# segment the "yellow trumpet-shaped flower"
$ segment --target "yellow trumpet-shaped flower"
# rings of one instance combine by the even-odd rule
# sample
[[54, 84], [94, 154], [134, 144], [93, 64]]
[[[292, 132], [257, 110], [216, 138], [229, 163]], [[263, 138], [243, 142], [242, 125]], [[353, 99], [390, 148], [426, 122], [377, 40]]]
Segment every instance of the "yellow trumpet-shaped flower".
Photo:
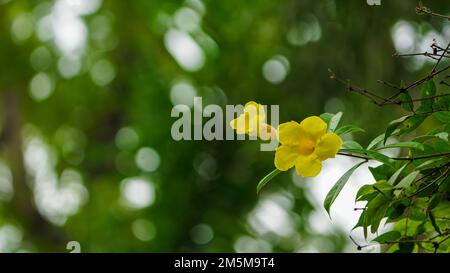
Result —
[[234, 119], [230, 122], [230, 126], [239, 134], [248, 134], [252, 136], [257, 136], [262, 139], [267, 140], [276, 137], [276, 130], [272, 126], [265, 123], [266, 114], [263, 106], [253, 101], [247, 102], [244, 107], [244, 111], [238, 118]]
[[327, 125], [320, 117], [312, 116], [305, 119], [300, 123], [293, 121], [281, 124], [278, 129], [278, 134], [280, 145], [277, 149], [275, 155], [275, 164], [276, 168], [282, 171], [286, 171], [295, 165], [296, 171], [298, 175], [306, 177], [313, 177], [320, 173], [323, 161], [329, 158], [334, 158], [343, 143], [340, 137], [334, 133], [326, 133]]

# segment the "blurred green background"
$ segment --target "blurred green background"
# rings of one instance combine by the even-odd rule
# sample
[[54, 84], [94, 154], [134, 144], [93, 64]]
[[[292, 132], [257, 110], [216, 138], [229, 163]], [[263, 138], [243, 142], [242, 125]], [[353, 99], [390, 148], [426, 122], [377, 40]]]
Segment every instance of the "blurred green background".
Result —
[[[366, 134], [353, 136], [362, 143], [380, 134], [388, 121], [394, 119], [400, 110], [396, 108], [379, 108], [357, 95], [346, 93], [343, 87], [328, 78], [328, 68], [360, 85], [386, 95], [393, 92], [375, 81], [381, 79], [398, 84], [401, 78], [408, 82], [429, 70], [432, 64], [421, 58], [400, 59], [392, 57], [393, 52], [411, 53], [427, 50], [433, 39], [445, 41], [450, 39], [450, 22], [415, 14], [416, 1], [381, 1], [381, 6], [369, 6], [366, 1], [232, 0], [131, 0], [58, 0], [52, 1], [0, 0], [0, 251], [66, 252], [67, 241], [79, 241], [82, 252], [236, 252], [353, 251], [347, 230], [326, 217], [318, 219], [329, 229], [318, 231], [310, 221], [315, 210], [322, 210], [306, 186], [310, 182], [289, 173], [280, 175], [257, 197], [255, 193], [256, 182], [273, 169], [273, 152], [259, 152], [259, 143], [251, 141], [174, 141], [169, 131], [175, 119], [170, 116], [173, 104], [192, 104], [193, 96], [203, 96], [203, 104], [242, 104], [251, 100], [267, 105], [280, 105], [280, 122], [328, 112], [344, 111], [343, 123], [350, 122], [366, 129]], [[423, 1], [434, 10], [448, 15], [450, 5], [449, 1]]]

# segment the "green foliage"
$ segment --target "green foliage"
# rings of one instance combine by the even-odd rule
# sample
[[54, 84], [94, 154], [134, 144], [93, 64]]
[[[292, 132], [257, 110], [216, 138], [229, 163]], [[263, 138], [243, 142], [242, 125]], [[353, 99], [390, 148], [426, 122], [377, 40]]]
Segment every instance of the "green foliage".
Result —
[[[357, 193], [355, 202], [366, 202], [359, 220], [355, 227], [362, 227], [366, 238], [369, 233], [377, 233], [384, 218], [389, 223], [395, 223], [393, 230], [377, 236], [373, 241], [390, 246], [387, 252], [411, 252], [420, 250], [438, 252], [447, 251], [446, 243], [450, 237], [450, 221], [449, 214], [442, 215], [442, 210], [448, 211], [450, 191], [450, 150], [449, 137], [450, 102], [444, 92], [439, 93], [432, 78], [423, 82], [420, 94], [420, 99], [413, 100], [419, 102], [419, 106], [415, 111], [409, 91], [402, 84], [397, 98], [399, 106], [410, 113], [394, 120], [387, 124], [385, 132], [372, 140], [366, 148], [354, 140], [347, 140], [342, 147], [341, 154], [358, 158], [379, 161], [381, 165], [369, 168], [377, 183], [362, 186]], [[342, 178], [337, 181], [326, 197], [324, 207], [328, 213], [331, 205], [355, 169], [359, 167], [360, 163], [344, 174]], [[348, 132], [361, 132], [358, 126], [346, 125], [334, 130], [342, 135]], [[426, 133], [417, 130], [429, 117], [434, 119], [432, 129]], [[400, 156], [393, 156], [383, 153], [384, 150], [394, 148], [399, 151]]]
[[274, 170], [268, 174], [261, 180], [260, 181], [257, 185], [257, 194], [259, 193], [264, 186], [272, 180], [275, 176], [281, 172], [280, 170], [276, 169]]
[[328, 213], [329, 215], [331, 206], [353, 173], [358, 167], [365, 163], [364, 161], [357, 164], [350, 169], [340, 178], [329, 192], [326, 197], [324, 203], [324, 207]]

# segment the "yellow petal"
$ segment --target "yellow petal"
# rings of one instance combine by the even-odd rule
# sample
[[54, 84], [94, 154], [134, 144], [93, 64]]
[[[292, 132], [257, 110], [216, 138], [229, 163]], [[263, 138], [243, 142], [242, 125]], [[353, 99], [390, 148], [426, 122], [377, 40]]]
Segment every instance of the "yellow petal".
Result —
[[327, 126], [327, 125], [320, 117], [316, 116], [312, 116], [305, 119], [300, 123], [300, 127], [304, 130], [304, 132], [310, 136], [315, 140], [316, 140], [320, 137], [326, 132]]
[[244, 113], [237, 118], [232, 120], [231, 119], [230, 125], [235, 131], [236, 129], [237, 134], [243, 134], [248, 133], [250, 128], [249, 123], [249, 116]]
[[300, 124], [294, 121], [289, 121], [291, 122], [284, 123], [278, 126], [278, 135], [279, 141], [281, 144], [288, 145], [296, 145], [300, 144], [300, 143], [305, 136], [304, 132], [301, 127]]
[[295, 162], [299, 155], [299, 154], [295, 148], [295, 147], [290, 146], [282, 145], [276, 149], [275, 156], [275, 164], [276, 168], [282, 171], [286, 171], [292, 167], [294, 166]]
[[276, 135], [277, 133], [275, 128], [268, 124], [262, 123], [260, 125], [258, 136], [263, 140], [265, 140], [276, 139]]
[[324, 160], [328, 158], [334, 158], [337, 153], [341, 147], [343, 143], [342, 139], [336, 134], [334, 133], [328, 133], [320, 137], [316, 145], [314, 153], [322, 160]]
[[259, 121], [261, 121], [265, 120], [265, 111], [263, 106], [253, 101], [249, 101], [251, 102], [247, 102], [244, 107], [244, 112], [246, 112], [250, 114], [250, 118], [257, 117]]
[[296, 159], [295, 164], [296, 171], [298, 175], [305, 177], [313, 177], [320, 173], [322, 166], [321, 160], [314, 154], [310, 154], [312, 155], [304, 156], [300, 156]]

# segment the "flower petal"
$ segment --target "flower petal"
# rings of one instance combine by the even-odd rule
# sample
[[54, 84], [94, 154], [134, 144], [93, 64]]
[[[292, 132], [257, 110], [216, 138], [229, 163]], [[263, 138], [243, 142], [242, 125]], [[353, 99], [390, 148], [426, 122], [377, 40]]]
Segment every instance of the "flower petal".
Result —
[[251, 102], [247, 102], [244, 107], [244, 112], [246, 112], [250, 114], [250, 118], [257, 117], [259, 121], [264, 121], [265, 119], [265, 113], [264, 106], [253, 101], [249, 101]]
[[277, 135], [276, 129], [272, 127], [272, 126], [268, 124], [262, 123], [260, 126], [258, 136], [263, 140], [265, 140], [276, 139]]
[[314, 153], [322, 160], [324, 160], [330, 158], [334, 158], [337, 153], [341, 147], [343, 143], [342, 139], [336, 134], [334, 133], [329, 133], [322, 135], [316, 144], [316, 145]]
[[327, 125], [320, 117], [316, 116], [312, 116], [305, 119], [300, 123], [300, 127], [304, 130], [304, 132], [310, 136], [315, 140], [316, 140], [320, 137], [326, 132], [327, 126]]
[[230, 125], [235, 131], [236, 129], [237, 134], [245, 134], [249, 132], [250, 130], [250, 122], [249, 117], [247, 114], [243, 113], [237, 118], [230, 121]]
[[288, 145], [297, 145], [301, 142], [305, 135], [304, 132], [301, 127], [300, 124], [294, 121], [290, 121], [279, 125], [278, 130], [278, 135], [279, 141], [281, 144]]
[[276, 149], [275, 156], [275, 164], [276, 168], [282, 171], [286, 171], [294, 166], [295, 162], [299, 155], [298, 151], [293, 146], [281, 145]]
[[321, 170], [322, 166], [321, 160], [314, 154], [310, 154], [312, 155], [304, 156], [300, 156], [296, 159], [295, 164], [296, 171], [298, 175], [305, 177], [313, 177], [319, 174]]

